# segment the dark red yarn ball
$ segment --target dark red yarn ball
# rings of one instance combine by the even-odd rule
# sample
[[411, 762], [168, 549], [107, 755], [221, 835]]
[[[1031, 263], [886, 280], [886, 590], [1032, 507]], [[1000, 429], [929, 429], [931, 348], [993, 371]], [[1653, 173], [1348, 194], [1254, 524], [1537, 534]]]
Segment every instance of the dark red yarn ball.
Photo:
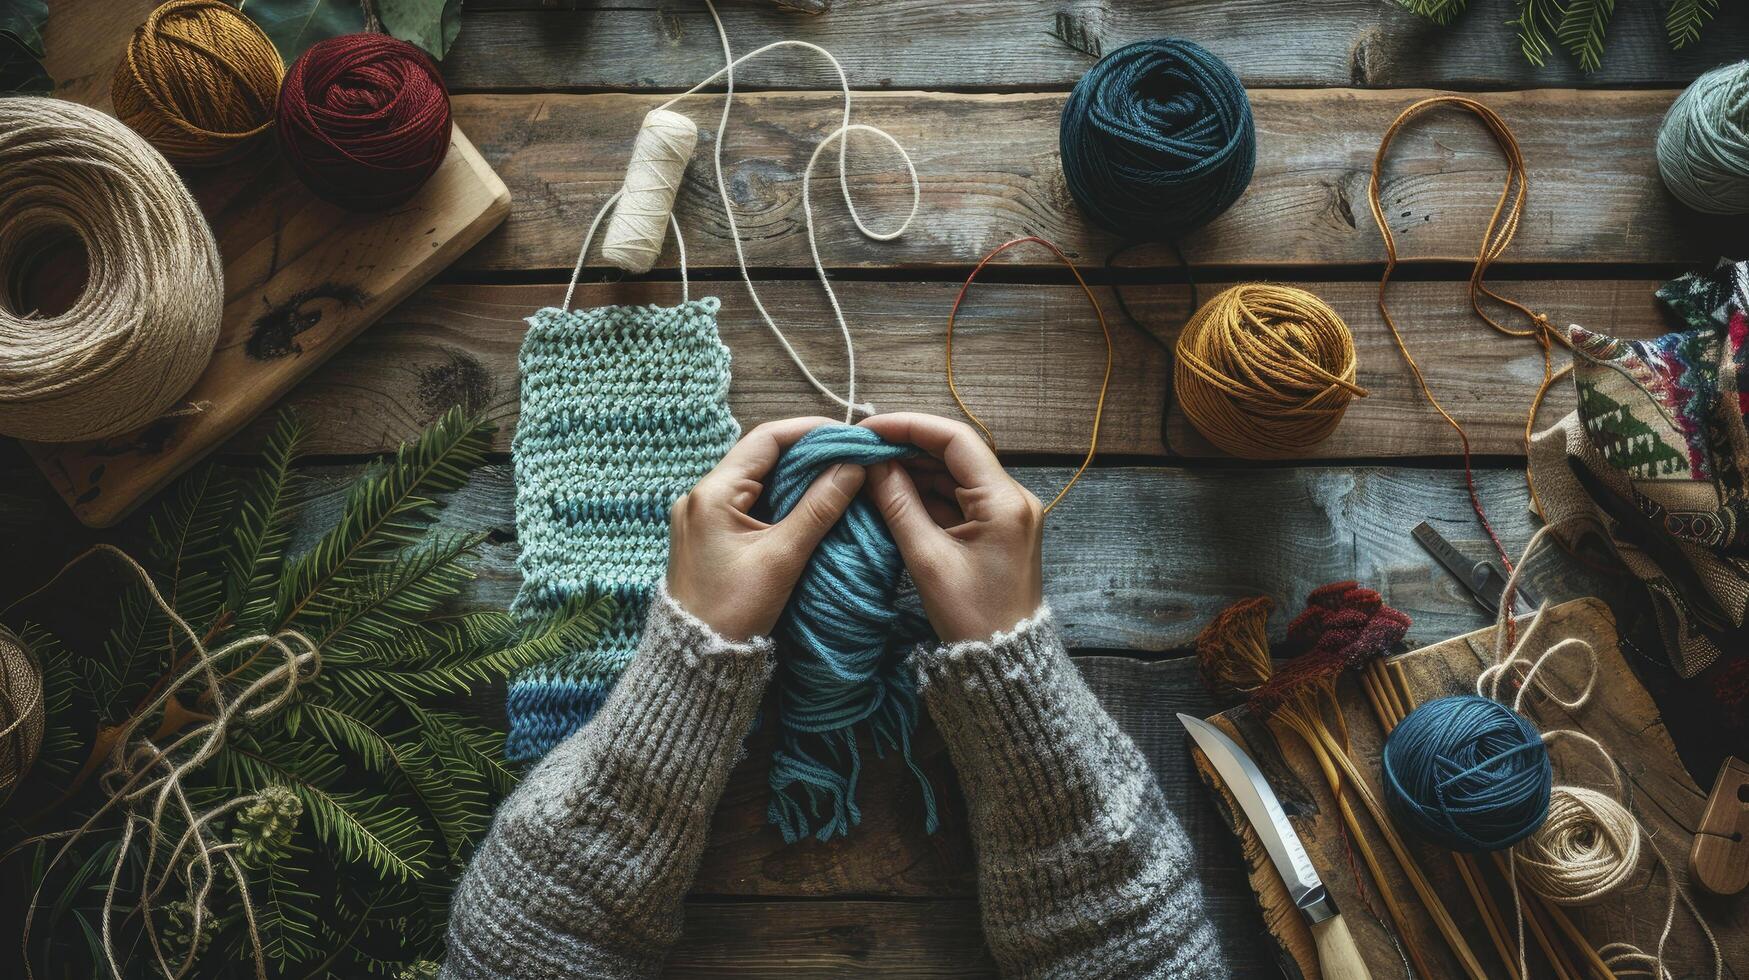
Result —
[[448, 92], [435, 62], [415, 45], [381, 34], [355, 34], [329, 38], [311, 47], [287, 70], [278, 101], [278, 135], [284, 153], [299, 178], [319, 197], [351, 210], [370, 211], [391, 208], [408, 201], [440, 166], [450, 144], [451, 114]]

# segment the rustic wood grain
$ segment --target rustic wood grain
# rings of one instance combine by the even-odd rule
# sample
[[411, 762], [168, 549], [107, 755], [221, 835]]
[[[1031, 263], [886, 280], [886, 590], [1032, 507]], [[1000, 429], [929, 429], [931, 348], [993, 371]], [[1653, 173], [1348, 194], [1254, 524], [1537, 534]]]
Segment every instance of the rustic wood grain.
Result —
[[665, 979], [887, 977], [992, 980], [998, 975], [983, 941], [975, 899], [910, 902], [870, 901], [744, 902], [688, 901], [681, 940], [663, 967]]
[[[1590, 704], [1574, 712], [1542, 699], [1527, 702], [1526, 711], [1542, 730], [1577, 727], [1603, 743], [1630, 789], [1631, 805], [1665, 860], [1679, 868], [1702, 815], [1706, 797], [1683, 768], [1657, 709], [1618, 650], [1614, 617], [1600, 600], [1584, 598], [1552, 609], [1528, 640], [1538, 650], [1557, 639], [1573, 635], [1589, 642], [1598, 655], [1598, 678]], [[1215, 722], [1248, 747], [1275, 788], [1326, 882], [1349, 919], [1373, 974], [1392, 975], [1401, 961], [1384, 928], [1363, 910], [1330, 794], [1310, 755], [1296, 738], [1268, 729], [1250, 712], [1236, 711], [1220, 715]], [[1623, 889], [1592, 906], [1567, 911], [1593, 946], [1627, 940], [1651, 950], [1656, 944], [1667, 896], [1664, 872], [1647, 857]], [[1419, 703], [1473, 689], [1476, 673], [1492, 659], [1492, 628], [1429, 646], [1397, 658]], [[1318, 976], [1311, 940], [1249, 826], [1240, 819], [1238, 828], [1268, 925], [1308, 978]], [[1487, 961], [1495, 955], [1446, 853], [1416, 841], [1414, 852], [1476, 952]], [[1343, 682], [1341, 696], [1356, 761], [1373, 780], [1384, 736], [1358, 688], [1350, 677]], [[1706, 912], [1723, 948], [1728, 976], [1741, 976], [1749, 966], [1749, 936], [1743, 907], [1708, 903]], [[1668, 949], [1676, 975], [1710, 974], [1710, 956], [1696, 926], [1680, 912]], [[1394, 892], [1407, 898], [1414, 934], [1404, 938], [1454, 972], [1457, 968], [1393, 862], [1386, 860]], [[1593, 752], [1556, 750], [1557, 780], [1595, 786], [1608, 780]], [[1544, 671], [1554, 691], [1573, 692], [1584, 686], [1588, 668], [1575, 657], [1547, 661]], [[1508, 916], [1512, 906], [1501, 881], [1495, 881]], [[1206, 778], [1218, 782], [1199, 755], [1198, 764]]]
[[[1426, 643], [1468, 631], [1487, 621], [1462, 590], [1413, 543], [1408, 532], [1419, 520], [1428, 520], [1447, 537], [1480, 558], [1489, 552], [1469, 507], [1461, 470], [1339, 467], [1301, 469], [1124, 467], [1091, 470], [1053, 513], [1045, 532], [1045, 589], [1071, 646], [1107, 650], [1185, 650], [1206, 620], [1234, 597], [1262, 592], [1297, 610], [1312, 587], [1355, 578], [1381, 589], [1389, 602], [1415, 619], [1411, 637]], [[504, 608], [518, 585], [510, 467], [489, 466], [453, 499], [444, 524], [491, 533], [479, 577], [467, 592], [469, 603]], [[1533, 531], [1521, 472], [1497, 470], [1477, 473], [1479, 490], [1497, 529], [1515, 553]], [[330, 526], [355, 467], [318, 467], [309, 471], [321, 492], [302, 523], [309, 533]], [[1014, 475], [1039, 494], [1054, 493], [1070, 473], [1062, 467], [1020, 467]], [[1542, 582], [1545, 595], [1568, 595], [1562, 580]]]
[[[1061, 95], [897, 92], [858, 97], [856, 120], [888, 129], [912, 154], [922, 185], [923, 210], [909, 231], [895, 242], [873, 242], [858, 235], [829, 180], [814, 189], [821, 253], [828, 267], [931, 269], [968, 266], [994, 245], [1023, 234], [1050, 237], [1085, 264], [1102, 262], [1117, 240], [1083, 221], [1064, 184], [1058, 151]], [[1674, 91], [1536, 91], [1484, 95], [1516, 131], [1530, 169], [1529, 211], [1504, 262], [1707, 262], [1741, 238], [1728, 222], [1691, 216], [1663, 188], [1649, 147]], [[1374, 264], [1384, 260], [1378, 232], [1367, 210], [1366, 184], [1379, 136], [1400, 111], [1427, 91], [1314, 90], [1253, 92], [1258, 132], [1258, 168], [1247, 192], [1228, 213], [1181, 243], [1192, 263], [1288, 266]], [[466, 270], [571, 269], [586, 224], [621, 182], [639, 121], [662, 97], [617, 95], [471, 95], [455, 99], [456, 119], [510, 186], [515, 199], [512, 221], [462, 260]], [[1505, 176], [1498, 152], [1477, 120], [1452, 110], [1421, 119], [1396, 140], [1383, 194], [1403, 258], [1471, 261]], [[809, 268], [800, 197], [801, 173], [815, 142], [835, 123], [836, 93], [754, 93], [738, 100], [725, 155], [725, 171], [752, 266]], [[735, 259], [713, 182], [708, 143], [689, 167], [676, 207], [694, 268], [733, 266]], [[853, 179], [873, 228], [891, 228], [909, 201], [909, 183], [890, 151], [860, 138], [852, 152]], [[715, 129], [716, 100], [681, 103], [706, 129]], [[1043, 250], [1014, 250], [1001, 261], [1034, 266], [1050, 265]], [[1158, 249], [1127, 260], [1171, 266], [1170, 250]], [[671, 242], [657, 265], [672, 270], [677, 259]]]
[[[965, 89], [1068, 89], [1093, 62], [1096, 53], [1157, 36], [1188, 36], [1227, 60], [1249, 86], [1437, 86], [1455, 88], [1682, 85], [1704, 69], [1739, 57], [1749, 41], [1749, 16], [1729, 2], [1699, 43], [1682, 52], [1669, 51], [1662, 22], [1665, 3], [1617, 3], [1601, 70], [1585, 74], [1559, 53], [1541, 70], [1523, 61], [1513, 29], [1504, 23], [1517, 12], [1510, 0], [1477, 0], [1450, 28], [1440, 28], [1384, 0], [1323, 0], [1290, 4], [1269, 0], [1177, 0], [1171, 3], [1076, 0], [1044, 4], [1021, 0], [839, 0], [823, 18], [804, 18], [760, 4], [732, 0], [717, 4], [738, 54], [784, 37], [810, 40], [834, 51], [859, 86]], [[460, 89], [685, 89], [721, 64], [716, 33], [702, 4], [619, 0], [468, 0], [461, 35], [445, 64], [450, 83]], [[828, 86], [828, 78], [809, 60], [787, 57], [767, 67], [750, 64], [744, 74], [751, 84], [784, 88]]]
[[461, 254], [509, 213], [509, 193], [458, 127], [443, 164], [414, 199], [389, 214], [352, 214], [318, 200], [295, 180], [281, 161], [257, 157], [256, 165], [228, 168], [196, 191], [216, 231], [225, 264], [225, 305], [215, 354], [184, 400], [193, 411], [161, 418], [136, 431], [105, 440], [67, 444], [31, 444], [29, 452], [82, 521], [95, 527], [112, 524], [265, 410], [326, 359]]
[[[313, 425], [311, 451], [323, 454], [376, 454], [412, 436], [454, 403], [487, 409], [503, 422], [495, 446], [507, 452], [518, 406], [517, 350], [530, 312], [561, 299], [562, 287], [441, 285], [424, 288], [293, 391], [286, 401]], [[1025, 285], [978, 283], [962, 309], [956, 330], [956, 373], [967, 403], [989, 424], [1004, 452], [1077, 455], [1085, 451], [1104, 363], [1104, 346], [1083, 293], [1072, 285]], [[1389, 293], [1401, 327], [1443, 403], [1467, 426], [1476, 453], [1520, 457], [1525, 413], [1542, 370], [1541, 350], [1531, 341], [1502, 338], [1473, 316], [1460, 283], [1403, 282]], [[836, 287], [858, 341], [859, 395], [884, 411], [911, 410], [961, 417], [944, 384], [943, 323], [957, 284], [846, 282]], [[1457, 456], [1457, 435], [1423, 400], [1376, 310], [1376, 286], [1362, 281], [1305, 284], [1332, 305], [1356, 333], [1361, 382], [1371, 393], [1353, 404], [1333, 437], [1304, 454], [1316, 459]], [[1166, 351], [1123, 323], [1110, 287], [1097, 289], [1118, 351], [1099, 442], [1103, 456], [1220, 456], [1174, 408], [1167, 422], [1167, 444], [1160, 440], [1161, 410], [1169, 374]], [[731, 405], [744, 426], [805, 413], [833, 414], [836, 409], [811, 389], [755, 315], [739, 282], [694, 285], [724, 298], [719, 331], [733, 353]], [[1669, 328], [1652, 298], [1655, 280], [1564, 281], [1500, 282], [1498, 289], [1567, 322], [1628, 339], [1655, 336]], [[817, 375], [842, 389], [844, 346], [816, 284], [778, 281], [760, 287], [767, 304]], [[1180, 285], [1121, 286], [1125, 300], [1146, 329], [1169, 345], [1189, 312], [1189, 289]], [[643, 282], [579, 287], [576, 305], [671, 303], [679, 298], [678, 284]], [[1541, 415], [1544, 425], [1558, 419], [1575, 404], [1570, 383], [1555, 387]], [[232, 450], [254, 448], [272, 427], [265, 417], [229, 444]], [[1206, 282], [1199, 289], [1204, 298], [1227, 284]]]

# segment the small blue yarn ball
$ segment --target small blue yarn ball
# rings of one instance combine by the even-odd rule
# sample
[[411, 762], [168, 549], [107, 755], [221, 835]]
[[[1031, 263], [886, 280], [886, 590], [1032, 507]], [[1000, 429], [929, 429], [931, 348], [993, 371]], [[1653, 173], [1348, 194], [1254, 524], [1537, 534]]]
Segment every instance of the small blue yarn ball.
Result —
[[1530, 721], [1497, 701], [1475, 695], [1458, 695], [1429, 702], [1413, 711], [1390, 734], [1383, 750], [1383, 782], [1388, 805], [1395, 819], [1431, 841], [1453, 851], [1472, 853], [1502, 850], [1532, 834], [1547, 816], [1553, 779], [1550, 758], [1540, 733]]
[[1107, 54], [1077, 82], [1065, 106], [1059, 131], [1062, 165], [1069, 190], [1084, 213], [1104, 228], [1141, 241], [1173, 240], [1214, 220], [1240, 197], [1252, 178], [1257, 151], [1252, 109], [1241, 81], [1227, 64], [1201, 46], [1179, 37], [1135, 42]]

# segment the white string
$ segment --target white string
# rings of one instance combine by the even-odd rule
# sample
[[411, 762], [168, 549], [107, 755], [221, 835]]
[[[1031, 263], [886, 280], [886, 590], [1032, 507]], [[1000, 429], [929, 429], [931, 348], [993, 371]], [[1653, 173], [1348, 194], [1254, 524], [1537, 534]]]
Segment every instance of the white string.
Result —
[[[738, 58], [734, 57], [723, 22], [711, 0], [704, 0], [720, 39], [725, 61], [724, 67], [658, 107], [666, 110], [723, 77], [725, 85], [724, 101], [713, 148], [713, 166], [718, 192], [725, 213], [743, 282], [757, 313], [813, 388], [846, 411], [845, 421], [876, 412], [872, 404], [856, 402], [855, 349], [849, 325], [829, 281], [818, 248], [810, 192], [812, 171], [826, 145], [838, 142], [838, 180], [846, 208], [859, 233], [875, 241], [890, 241], [902, 235], [920, 210], [920, 182], [913, 161], [894, 136], [876, 127], [851, 124], [852, 95], [846, 72], [839, 61], [826, 49], [804, 41], [782, 40], [770, 43]], [[816, 377], [766, 308], [751, 278], [736, 216], [723, 171], [723, 153], [734, 96], [734, 67], [784, 46], [800, 48], [823, 56], [836, 72], [844, 102], [840, 125], [819, 142], [804, 173], [802, 193], [805, 225], [816, 275], [826, 294], [845, 343], [848, 375], [844, 397], [834, 392]], [[847, 158], [849, 132], [864, 131], [878, 135], [899, 152], [912, 187], [911, 209], [895, 229], [884, 232], [869, 227], [860, 215], [851, 192]]]
[[[1555, 530], [1551, 523], [1538, 530], [1528, 542], [1504, 587], [1495, 629], [1495, 662], [1480, 672], [1476, 687], [1478, 695], [1501, 702], [1501, 682], [1510, 675], [1519, 687], [1510, 707], [1521, 712], [1526, 695], [1533, 689], [1567, 712], [1576, 712], [1589, 702], [1601, 669], [1595, 649], [1586, 641], [1572, 636], [1556, 642], [1533, 659], [1526, 654], [1529, 643], [1548, 608], [1546, 600], [1523, 627], [1515, 644], [1508, 651], [1507, 636], [1519, 580], [1535, 551]], [[1551, 794], [1563, 794], [1602, 824], [1599, 832], [1621, 836], [1631, 832], [1636, 840], [1621, 847], [1623, 864], [1638, 859], [1638, 838], [1644, 835], [1654, 862], [1664, 867], [1668, 889], [1666, 916], [1655, 952], [1650, 955], [1629, 942], [1611, 942], [1598, 950], [1612, 970], [1617, 963], [1641, 968], [1624, 975], [1648, 975], [1661, 980], [1672, 975], [1664, 963], [1664, 949], [1672, 931], [1679, 903], [1687, 909], [1712, 948], [1715, 980], [1723, 980], [1723, 957], [1717, 938], [1649, 831], [1626, 807], [1629, 791], [1615, 762], [1603, 745], [1589, 734], [1573, 729], [1555, 729], [1542, 732], [1545, 744], [1564, 738], [1592, 748], [1602, 759], [1616, 795], [1612, 798], [1581, 787], [1556, 785]], [[1551, 659], [1570, 653], [1583, 654], [1590, 672], [1577, 694], [1564, 698], [1537, 677]], [[1520, 974], [1528, 976], [1522, 901], [1517, 886], [1519, 862], [1531, 863], [1516, 846], [1508, 849], [1508, 875], [1517, 919]], [[1600, 876], [1609, 880], [1607, 887], [1595, 887], [1563, 896], [1575, 903], [1595, 900], [1628, 877], [1626, 868], [1619, 874]], [[1564, 872], [1541, 863], [1538, 874]], [[1599, 876], [1597, 868], [1586, 868], [1596, 881]], [[1545, 856], [1559, 851], [1552, 847], [1543, 852]]]
[[[623, 189], [611, 196], [597, 213], [585, 235], [561, 307], [566, 312], [571, 312], [571, 299], [584, 265], [589, 247], [598, 228], [604, 218], [621, 199], [624, 193]], [[678, 223], [671, 212], [669, 216], [678, 251], [682, 284], [682, 303], [689, 302], [689, 286], [685, 248]]]

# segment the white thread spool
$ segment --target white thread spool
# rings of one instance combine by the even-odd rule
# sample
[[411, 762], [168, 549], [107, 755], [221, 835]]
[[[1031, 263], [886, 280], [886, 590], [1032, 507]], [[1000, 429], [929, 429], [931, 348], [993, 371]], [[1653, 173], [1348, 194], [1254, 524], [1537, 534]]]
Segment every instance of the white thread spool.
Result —
[[678, 189], [698, 140], [698, 127], [688, 116], [659, 107], [647, 113], [637, 134], [618, 205], [606, 226], [601, 253], [606, 262], [631, 274], [643, 274], [653, 267], [662, 249]]

